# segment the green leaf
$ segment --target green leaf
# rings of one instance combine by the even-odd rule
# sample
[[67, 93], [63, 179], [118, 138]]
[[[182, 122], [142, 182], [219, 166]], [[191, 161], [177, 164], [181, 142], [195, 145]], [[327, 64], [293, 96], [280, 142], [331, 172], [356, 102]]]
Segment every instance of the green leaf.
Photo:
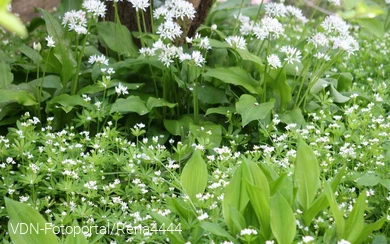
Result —
[[390, 191], [390, 179], [382, 179], [380, 182], [380, 184], [386, 188], [387, 188], [388, 191]]
[[233, 107], [220, 107], [222, 106], [215, 108], [211, 108], [207, 109], [205, 116], [206, 114], [206, 116], [212, 114], [214, 114], [227, 115], [229, 112], [230, 114], [235, 113], [236, 109]]
[[245, 126], [252, 121], [257, 120], [264, 120], [270, 113], [274, 106], [275, 102], [276, 101], [265, 102], [267, 103], [258, 104], [256, 98], [250, 95], [245, 94], [241, 96], [239, 100], [236, 104], [236, 111], [241, 115], [242, 119], [242, 124], [243, 128]]
[[355, 243], [358, 244], [363, 242], [366, 241], [369, 236], [370, 235], [371, 235], [373, 231], [376, 231], [380, 229], [386, 221], [386, 217], [384, 217], [382, 218], [376, 222], [365, 226], [363, 230], [361, 232]]
[[23, 90], [8, 90], [1, 89], [0, 92], [0, 104], [3, 103], [11, 103], [16, 102], [24, 106], [32, 106], [37, 104], [35, 97], [28, 93], [27, 91]]
[[381, 179], [377, 176], [372, 174], [366, 174], [368, 175], [364, 175], [357, 180], [357, 184], [360, 186], [368, 186], [370, 187], [375, 186], [380, 183]]
[[143, 101], [137, 96], [130, 96], [125, 99], [121, 98], [116, 100], [114, 104], [112, 106], [110, 112], [111, 114], [115, 112], [120, 112], [118, 113], [126, 114], [130, 112], [135, 112], [139, 114], [139, 115], [143, 115], [148, 114], [149, 110], [145, 105], [144, 101]]
[[[62, 87], [60, 79], [60, 77], [55, 75], [46, 75], [43, 79], [43, 87], [46, 88], [57, 89], [61, 89]], [[36, 79], [32, 81], [30, 81], [30, 84], [36, 87], [38, 87], [41, 85], [42, 79], [41, 77], [40, 79]]]
[[204, 77], [210, 77], [218, 79], [226, 83], [244, 87], [246, 90], [253, 94], [261, 94], [262, 90], [260, 86], [260, 83], [252, 78], [244, 69], [237, 67], [232, 67], [228, 68], [213, 68], [208, 70], [204, 75]]
[[271, 212], [270, 211], [271, 217], [271, 226], [272, 232], [279, 244], [289, 244], [293, 242], [296, 232], [296, 220], [292, 209], [290, 205], [286, 200], [280, 193], [276, 193], [270, 200]]
[[338, 81], [337, 86], [337, 90], [340, 91], [347, 91], [351, 88], [352, 84], [353, 78], [352, 74], [348, 72], [347, 73], [343, 72], [345, 73], [341, 73], [333, 75], [332, 78], [336, 78]]
[[45, 219], [32, 207], [22, 203], [12, 200], [8, 198], [5, 198], [5, 204], [7, 211], [10, 220], [8, 224], [8, 231], [12, 241], [15, 244], [54, 244], [59, 243], [56, 236], [51, 229], [51, 224], [47, 223]]
[[205, 122], [205, 123], [198, 126], [191, 123], [189, 126], [189, 129], [191, 133], [198, 141], [202, 141], [207, 145], [210, 147], [219, 147], [220, 144], [222, 140], [222, 129], [221, 125], [214, 124], [211, 122]]
[[236, 52], [240, 55], [243, 60], [251, 61], [255, 63], [258, 67], [259, 68], [264, 67], [264, 63], [263, 65], [261, 58], [253, 54], [246, 49], [236, 49]]
[[198, 87], [198, 99], [204, 103], [209, 104], [224, 104], [229, 103], [225, 91], [221, 89], [212, 86], [204, 85]]
[[367, 196], [365, 190], [363, 190], [359, 195], [358, 199], [354, 205], [353, 209], [346, 222], [346, 232], [345, 232], [347, 236], [346, 239], [351, 243], [355, 243], [361, 232], [364, 228], [364, 214], [366, 207], [366, 200]]
[[192, 201], [197, 201], [196, 194], [203, 194], [206, 188], [208, 179], [208, 175], [207, 166], [201, 155], [200, 151], [196, 150], [191, 157], [184, 167], [180, 179], [180, 181], [185, 192], [189, 196]]
[[66, 87], [67, 82], [71, 79], [76, 72], [76, 62], [73, 56], [73, 52], [71, 49], [71, 45], [69, 40], [67, 37], [63, 28], [55, 17], [46, 11], [41, 9], [40, 10], [46, 23], [46, 27], [49, 35], [53, 37], [53, 39], [56, 43], [54, 48], [53, 48], [55, 56], [57, 57], [62, 65], [62, 69], [60, 75], [63, 87]]
[[279, 117], [280, 121], [286, 124], [290, 124], [294, 123], [298, 125], [300, 127], [306, 124], [306, 121], [304, 117], [300, 108], [295, 108], [295, 109], [284, 112], [286, 113], [280, 114], [279, 113]]
[[266, 74], [266, 78], [267, 86], [273, 89], [279, 97], [280, 99], [280, 103], [282, 110], [288, 105], [292, 98], [292, 90], [288, 83], [287, 84], [286, 73], [283, 69], [271, 69], [269, 73]]
[[85, 237], [82, 231], [81, 230], [80, 226], [78, 224], [77, 220], [74, 220], [72, 227], [73, 227], [73, 232], [68, 235], [65, 241], [65, 244], [88, 244], [88, 242]]
[[269, 187], [270, 185], [270, 192], [271, 196], [275, 195], [277, 193], [281, 194], [286, 200], [290, 205], [293, 204], [293, 185], [291, 180], [288, 176], [287, 178], [287, 174], [282, 174], [279, 178], [271, 182], [270, 181]]
[[241, 213], [235, 208], [231, 206], [230, 207], [230, 213], [231, 219], [235, 227], [238, 231], [240, 231], [245, 228], [246, 228], [247, 225], [245, 219]]
[[190, 125], [193, 121], [191, 117], [186, 115], [184, 116], [183, 116], [178, 120], [164, 120], [164, 126], [165, 128], [170, 134], [179, 136], [183, 137], [188, 133]]
[[161, 98], [149, 97], [148, 101], [147, 101], [146, 105], [149, 110], [152, 110], [153, 108], [160, 107], [166, 107], [173, 108], [177, 105], [176, 103], [172, 103], [168, 102], [165, 100]]
[[113, 22], [99, 22], [96, 24], [99, 38], [102, 38], [103, 44], [112, 50], [120, 54], [123, 54], [132, 57], [138, 56], [138, 47], [134, 44], [133, 40], [132, 35], [126, 26], [120, 25]]
[[215, 235], [227, 238], [230, 241], [234, 243], [240, 243], [224, 229], [217, 224], [216, 223], [206, 222], [202, 222], [201, 225], [202, 228], [207, 231]]
[[37, 51], [28, 46], [24, 45], [23, 46], [19, 48], [20, 52], [27, 56], [29, 58], [36, 64], [37, 64], [43, 61], [41, 54]]
[[302, 138], [299, 138], [295, 164], [294, 171], [294, 179], [297, 189], [297, 198], [304, 211], [309, 209], [317, 193], [317, 191], [320, 186], [320, 173], [318, 164], [316, 156], [310, 147], [304, 142]]
[[244, 184], [255, 213], [260, 224], [260, 232], [265, 239], [269, 239], [271, 235], [270, 218], [270, 208], [269, 204], [270, 196], [270, 191], [268, 182], [266, 177], [258, 165], [248, 159], [244, 158], [243, 163], [243, 171], [242, 175]]
[[62, 94], [56, 97], [55, 97], [48, 102], [47, 103], [46, 112], [52, 111], [56, 106], [57, 104], [60, 105], [63, 110], [67, 113], [68, 113], [76, 106], [83, 106], [83, 105], [85, 102], [81, 96], [79, 95], [74, 95]]
[[386, 239], [386, 236], [382, 235], [376, 235], [372, 242], [372, 244], [386, 244], [388, 243]]
[[249, 202], [249, 198], [244, 185], [242, 181], [242, 164], [234, 173], [229, 183], [226, 187], [224, 192], [224, 196], [222, 206], [223, 215], [226, 223], [230, 231], [234, 236], [238, 234], [241, 229], [237, 229], [236, 225], [234, 222], [233, 217], [231, 214], [231, 209], [232, 207], [241, 213], [243, 213], [245, 208]]
[[3, 9], [1, 10], [0, 11], [0, 26], [9, 31], [12, 32], [16, 33], [19, 36], [23, 38], [26, 38], [28, 35], [27, 29], [26, 28], [21, 20], [17, 17], [11, 13], [8, 12], [7, 9]]
[[[185, 241], [183, 237], [179, 231], [167, 231], [163, 233], [166, 235], [167, 235], [170, 240], [171, 243], [176, 244], [180, 244], [185, 243]], [[175, 226], [172, 222], [171, 220], [166, 217], [161, 215], [154, 212], [150, 212], [150, 214], [161, 226], [164, 225], [167, 229], [168, 227], [169, 226]]]
[[[315, 200], [311, 206], [308, 210], [304, 212], [304, 221], [306, 226], [310, 226], [311, 223], [316, 215], [322, 210], [329, 206], [329, 202], [327, 200], [325, 192], [323, 191]], [[331, 187], [333, 191], [337, 191], [336, 190], [342, 178], [345, 174], [347, 168], [345, 164], [343, 167], [334, 178], [331, 183]]]
[[11, 71], [10, 65], [2, 61], [0, 61], [0, 89], [8, 89], [10, 84], [13, 82], [14, 77]]
[[339, 103], [344, 103], [350, 100], [350, 98], [345, 96], [341, 94], [335, 89], [333, 85], [330, 85], [330, 94], [332, 97], [334, 102]]
[[337, 230], [338, 238], [341, 239], [344, 237], [345, 223], [345, 221], [343, 217], [343, 213], [342, 210], [340, 210], [338, 205], [336, 201], [334, 193], [330, 186], [328, 182], [325, 182], [325, 192], [329, 203], [333, 218], [334, 218], [336, 225]]

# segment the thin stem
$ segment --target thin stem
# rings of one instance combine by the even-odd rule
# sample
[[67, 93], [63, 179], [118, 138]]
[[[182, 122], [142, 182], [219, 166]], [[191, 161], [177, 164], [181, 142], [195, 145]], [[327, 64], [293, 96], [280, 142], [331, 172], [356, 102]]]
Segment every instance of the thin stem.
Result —
[[199, 125], [199, 112], [198, 95], [198, 86], [195, 80], [193, 90], [193, 97], [194, 113], [194, 121], [195, 125]]
[[[83, 41], [82, 48], [79, 53], [78, 60], [77, 64], [76, 75], [73, 81], [72, 80], [71, 91], [71, 95], [72, 95], [76, 94], [77, 90], [78, 82], [80, 71], [82, 60], [82, 56], [83, 58], [84, 51], [88, 37], [90, 28], [90, 25], [88, 25], [87, 32], [85, 36]], [[76, 49], [78, 49], [78, 46], [76, 46]]]
[[241, 14], [242, 9], [244, 4], [244, 0], [242, 0], [239, 10], [237, 17], [236, 22], [234, 27], [233, 36], [236, 35], [237, 29], [239, 25], [240, 20], [239, 19], [239, 18]]
[[144, 45], [142, 37], [142, 32], [143, 34], [142, 30], [140, 20], [139, 12], [137, 11], [136, 10], [137, 25], [139, 34], [139, 38], [141, 43], [141, 46], [144, 47]]
[[42, 73], [41, 82], [39, 87], [38, 100], [38, 118], [41, 119], [41, 112], [40, 114], [41, 108], [41, 97], [43, 88], [44, 78], [46, 73], [46, 69], [48, 61], [49, 55], [50, 57], [51, 48], [50, 48], [45, 61], [43, 75]]
[[153, 13], [153, 0], [150, 0], [150, 5], [149, 7], [150, 13], [151, 29], [152, 33], [154, 33], [154, 28], [155, 30], [154, 26]]

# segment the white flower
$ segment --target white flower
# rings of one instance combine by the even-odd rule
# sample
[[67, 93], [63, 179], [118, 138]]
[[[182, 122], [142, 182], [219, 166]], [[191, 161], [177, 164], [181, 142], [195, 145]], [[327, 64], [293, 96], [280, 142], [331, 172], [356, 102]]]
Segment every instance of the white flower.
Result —
[[267, 16], [268, 15], [272, 17], [283, 17], [286, 15], [287, 11], [285, 5], [281, 3], [268, 3], [264, 5], [265, 11]]
[[128, 88], [124, 86], [120, 83], [119, 82], [118, 86], [115, 87], [115, 90], [118, 96], [122, 95], [121, 94], [125, 95], [128, 94], [128, 90], [127, 90]]
[[335, 32], [339, 34], [340, 35], [348, 35], [349, 33], [349, 27], [347, 23], [341, 18], [337, 16], [332, 16], [334, 15], [330, 16], [327, 16], [323, 22], [322, 21], [321, 25], [329, 34], [333, 32]]
[[41, 48], [41, 44], [39, 42], [37, 43], [34, 42], [33, 45], [33, 49], [39, 52], [40, 52]]
[[90, 56], [88, 63], [92, 64], [97, 63], [101, 64], [108, 65], [108, 60], [103, 54], [101, 55], [96, 55]]
[[202, 67], [205, 62], [206, 62], [204, 58], [200, 52], [198, 51], [194, 51], [192, 52], [192, 56], [191, 56], [193, 61], [196, 63], [194, 64], [200, 67]]
[[180, 37], [182, 35], [183, 31], [182, 31], [180, 26], [175, 22], [174, 22], [171, 20], [167, 20], [159, 26], [157, 32], [156, 32], [158, 35], [159, 33], [162, 38], [171, 40], [172, 42], [176, 37]]
[[72, 10], [70, 11], [65, 13], [62, 23], [62, 25], [66, 26], [67, 24], [70, 31], [74, 30], [77, 34], [86, 34], [87, 32], [86, 26], [87, 26], [86, 14], [84, 11], [80, 10], [78, 11]]
[[256, 37], [261, 40], [267, 39], [270, 34], [275, 39], [277, 38], [284, 33], [284, 27], [277, 19], [267, 16], [260, 21], [260, 24], [256, 24], [256, 25], [253, 29], [253, 31]]
[[329, 42], [329, 39], [322, 33], [317, 33], [308, 39], [308, 43], [312, 43], [316, 48], [319, 46], [321, 47], [326, 46], [324, 47], [328, 46]]
[[292, 64], [295, 62], [298, 62], [299, 64], [301, 57], [301, 51], [293, 47], [289, 46], [284, 46], [279, 50], [284, 53], [285, 53], [286, 57], [285, 59], [284, 59], [287, 63]]
[[149, 5], [149, 0], [127, 0], [127, 1], [132, 3], [134, 8], [137, 10], [135, 11], [139, 11], [139, 9], [142, 9], [145, 13], [146, 9], [147, 8], [148, 8], [150, 4]]
[[303, 23], [307, 23], [308, 21], [308, 19], [303, 15], [302, 10], [293, 6], [290, 5], [286, 7], [287, 13], [286, 15], [287, 17], [292, 16], [296, 18]]
[[314, 241], [314, 237], [310, 236], [305, 236], [303, 237], [302, 238], [302, 239], [304, 243], [308, 243], [312, 241]]
[[199, 48], [202, 49], [208, 50], [211, 49], [210, 41], [209, 41], [208, 37], [205, 37], [200, 39]]
[[336, 49], [340, 49], [347, 52], [349, 56], [359, 50], [359, 45], [356, 39], [349, 35], [345, 36], [332, 37], [331, 39], [333, 42], [333, 48]]
[[336, 6], [340, 6], [340, 0], [328, 0], [328, 2]]
[[254, 229], [244, 228], [246, 229], [242, 229], [240, 233], [241, 236], [246, 235], [256, 235], [259, 233]]
[[204, 213], [197, 217], [198, 220], [203, 220], [208, 218], [209, 217], [207, 213]]
[[188, 19], [194, 19], [196, 11], [192, 3], [182, 0], [166, 0], [165, 4], [154, 10], [153, 15], [154, 18], [158, 19], [163, 16], [165, 20], [170, 20], [174, 18], [183, 20], [183, 19], [187, 18]]
[[52, 38], [54, 37], [50, 36], [48, 36], [45, 38], [47, 42], [47, 46], [50, 47], [55, 47], [55, 43], [53, 39]]
[[225, 39], [225, 40], [229, 45], [230, 46], [237, 49], [241, 49], [245, 50], [246, 48], [246, 43], [245, 39], [241, 36], [230, 36]]
[[280, 60], [278, 56], [274, 54], [272, 54], [267, 57], [267, 61], [270, 66], [275, 69], [282, 67], [281, 61]]
[[86, 9], [87, 12], [92, 13], [94, 17], [104, 17], [106, 12], [106, 5], [102, 2], [98, 0], [84, 0], [82, 7]]
[[352, 244], [348, 241], [343, 239], [339, 241], [338, 240], [337, 244]]
[[139, 50], [140, 54], [147, 57], [151, 57], [155, 55], [155, 50], [154, 48], [144, 47]]

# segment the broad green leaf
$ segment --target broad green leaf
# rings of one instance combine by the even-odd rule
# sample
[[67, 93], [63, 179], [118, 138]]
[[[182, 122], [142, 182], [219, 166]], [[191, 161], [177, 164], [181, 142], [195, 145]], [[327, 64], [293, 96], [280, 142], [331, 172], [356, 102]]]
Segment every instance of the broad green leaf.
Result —
[[203, 194], [206, 188], [208, 179], [208, 175], [207, 166], [201, 155], [200, 151], [196, 150], [191, 157], [184, 167], [182, 173], [180, 177], [180, 181], [185, 193], [189, 196], [192, 201], [197, 201], [196, 194]]
[[342, 210], [340, 210], [338, 205], [336, 201], [334, 193], [331, 187], [328, 182], [325, 182], [325, 189], [324, 189], [329, 203], [333, 218], [334, 218], [336, 225], [338, 238], [341, 239], [344, 237], [345, 232], [345, 221], [343, 217], [343, 213]]
[[266, 177], [258, 165], [248, 159], [244, 158], [243, 163], [243, 171], [242, 175], [244, 184], [248, 194], [249, 198], [254, 210], [260, 224], [260, 232], [263, 236], [263, 238], [267, 239], [271, 236], [270, 217], [270, 208], [269, 204], [270, 196], [270, 191], [268, 181]]
[[138, 56], [138, 50], [137, 46], [133, 43], [132, 35], [129, 30], [125, 26], [117, 24], [113, 22], [107, 22], [99, 22], [96, 24], [98, 33], [98, 35], [101, 39], [103, 41], [103, 45], [105, 45], [112, 50], [120, 54], [123, 54], [132, 57]]
[[[176, 244], [180, 244], [185, 243], [185, 241], [180, 231], [167, 231], [163, 233], [169, 238], [171, 243]], [[164, 225], [166, 229], [169, 226], [178, 226], [174, 223], [172, 223], [172, 221], [166, 217], [161, 215], [154, 212], [150, 212], [150, 214], [160, 225], [160, 226]]]
[[41, 63], [43, 59], [42, 58], [41, 54], [37, 51], [28, 46], [24, 45], [19, 49], [21, 53], [22, 53], [32, 60], [35, 64]]
[[231, 211], [231, 207], [235, 208], [235, 209], [241, 213], [243, 213], [245, 208], [249, 202], [249, 198], [245, 186], [242, 181], [242, 165], [236, 169], [232, 178], [229, 183], [226, 187], [224, 192], [224, 196], [222, 206], [223, 215], [226, 223], [230, 231], [234, 236], [239, 233], [240, 229], [237, 229], [232, 218]]
[[176, 103], [172, 103], [168, 102], [165, 100], [161, 98], [150, 97], [147, 102], [146, 105], [149, 110], [152, 110], [153, 108], [160, 107], [166, 107], [173, 108], [177, 105]]
[[0, 26], [9, 31], [15, 33], [19, 36], [23, 38], [27, 38], [28, 34], [27, 30], [22, 21], [17, 17], [11, 13], [6, 10], [8, 9], [0, 9]]
[[246, 49], [236, 49], [236, 52], [240, 55], [243, 60], [251, 61], [255, 63], [258, 67], [259, 68], [264, 67], [263, 63], [262, 62], [261, 58], [253, 54]]
[[236, 104], [236, 111], [241, 115], [242, 119], [242, 124], [243, 128], [245, 126], [252, 121], [259, 120], [264, 120], [270, 113], [274, 106], [275, 102], [274, 100], [269, 102], [259, 104], [256, 99], [256, 98], [250, 95], [246, 94], [245, 94], [241, 96], [239, 100]]
[[194, 215], [191, 213], [193, 213], [190, 208], [187, 208], [186, 203], [181, 200], [177, 198], [169, 198], [166, 200], [170, 207], [174, 209], [183, 219], [188, 220], [189, 216]]
[[271, 222], [271, 226], [272, 232], [279, 244], [289, 244], [293, 242], [296, 232], [296, 220], [292, 209], [290, 204], [286, 200], [280, 193], [276, 193], [270, 200], [271, 212], [270, 210]]
[[83, 105], [85, 102], [81, 96], [79, 95], [74, 95], [62, 94], [56, 97], [55, 97], [48, 102], [47, 103], [46, 112], [48, 112], [52, 110], [58, 105], [67, 113], [68, 113], [76, 106], [83, 106]]
[[364, 175], [357, 180], [357, 184], [360, 186], [368, 186], [370, 187], [375, 186], [380, 183], [381, 179], [377, 176], [372, 174], [366, 174], [368, 175]]
[[370, 235], [371, 235], [373, 231], [376, 231], [380, 229], [386, 221], [386, 217], [384, 217], [374, 223], [367, 225], [364, 228], [360, 233], [360, 234], [355, 243], [358, 244], [363, 242], [366, 241], [369, 236]]
[[390, 191], [390, 179], [382, 179], [380, 182], [380, 184], [386, 188], [387, 188], [388, 191]]
[[8, 215], [10, 220], [8, 224], [8, 231], [12, 241], [15, 244], [54, 244], [58, 243], [57, 237], [51, 229], [51, 224], [46, 222], [46, 220], [40, 215], [38, 211], [31, 207], [26, 204], [15, 201], [5, 197], [5, 204]]
[[227, 98], [226, 93], [224, 90], [211, 86], [206, 85], [198, 87], [198, 99], [202, 102], [208, 104], [224, 104], [229, 103], [228, 99]]
[[230, 213], [231, 219], [235, 227], [238, 231], [240, 231], [245, 228], [246, 228], [247, 225], [245, 219], [241, 213], [235, 208], [232, 206], [230, 206]]
[[202, 222], [201, 225], [202, 228], [208, 232], [209, 232], [215, 235], [227, 238], [230, 241], [234, 243], [240, 243], [224, 229], [219, 225], [215, 223], [207, 222]]
[[62, 87], [60, 77], [55, 75], [47, 75], [42, 79], [36, 79], [32, 81], [29, 83], [35, 87], [40, 87], [43, 79], [43, 86], [44, 88], [57, 89], [61, 89]]
[[330, 94], [332, 97], [334, 102], [339, 103], [344, 103], [350, 100], [350, 98], [339, 93], [333, 85], [330, 85]]
[[371, 244], [386, 244], [388, 243], [385, 235], [376, 235]]
[[261, 94], [262, 90], [260, 86], [260, 83], [252, 78], [244, 69], [237, 67], [232, 67], [228, 68], [213, 68], [208, 70], [204, 75], [204, 77], [210, 77], [218, 79], [226, 83], [244, 87], [247, 91], [253, 94]]
[[348, 72], [349, 73], [341, 73], [333, 75], [332, 78], [336, 78], [338, 81], [337, 86], [337, 90], [340, 91], [347, 91], [351, 88], [352, 84], [353, 78], [352, 74]]
[[267, 87], [268, 87], [272, 88], [279, 97], [280, 99], [280, 104], [283, 111], [292, 99], [292, 90], [288, 83], [287, 84], [286, 73], [283, 69], [271, 69], [271, 70], [266, 76]]
[[316, 156], [310, 147], [304, 142], [302, 138], [299, 137], [294, 170], [294, 178], [295, 184], [297, 188], [297, 198], [304, 211], [309, 209], [315, 197], [320, 186], [320, 173], [318, 164]]
[[301, 127], [302, 126], [306, 124], [306, 121], [304, 117], [300, 108], [295, 108], [295, 109], [287, 111], [282, 114], [279, 114], [279, 117], [280, 121], [286, 124], [290, 124], [294, 123]]
[[384, 29], [382, 22], [375, 18], [366, 18], [364, 19], [357, 19], [356, 21], [359, 25], [363, 27], [363, 29], [372, 34], [380, 38], [382, 38], [386, 32]]
[[191, 117], [186, 115], [184, 116], [183, 116], [178, 120], [164, 120], [164, 126], [165, 128], [171, 135], [175, 135], [183, 137], [188, 133], [190, 125], [193, 121]]
[[272, 196], [276, 194], [277, 193], [281, 194], [287, 202], [291, 205], [293, 204], [293, 185], [291, 180], [288, 176], [287, 178], [287, 174], [282, 174], [278, 179], [271, 182], [270, 181], [269, 187], [270, 185], [270, 195]]
[[211, 114], [215, 114], [226, 115], [229, 113], [231, 114], [235, 112], [237, 110], [233, 107], [219, 107], [215, 108], [211, 108], [207, 109], [205, 116], [206, 114], [206, 116]]
[[130, 96], [125, 99], [121, 98], [116, 100], [114, 104], [113, 104], [111, 108], [110, 113], [118, 112], [122, 114], [126, 114], [131, 112], [135, 112], [139, 114], [139, 115], [143, 115], [148, 114], [149, 110], [145, 105], [144, 101], [143, 101], [137, 96]]
[[48, 35], [52, 36], [56, 44], [54, 48], [53, 48], [55, 56], [57, 57], [62, 65], [62, 69], [60, 74], [63, 87], [66, 87], [67, 82], [71, 79], [76, 72], [76, 62], [73, 56], [73, 51], [71, 50], [71, 46], [70, 42], [65, 33], [64, 28], [60, 24], [56, 18], [48, 12], [44, 10], [40, 9], [40, 13], [41, 12], [46, 23], [46, 27], [48, 32]]
[[189, 124], [189, 129], [191, 133], [198, 141], [202, 141], [207, 145], [211, 147], [219, 147], [219, 146], [222, 141], [222, 129], [221, 125], [214, 124], [211, 122], [206, 122], [206, 123], [199, 125]]
[[359, 197], [354, 205], [353, 209], [348, 218], [346, 222], [346, 239], [351, 243], [355, 243], [355, 242], [359, 236], [364, 227], [364, 214], [366, 207], [366, 200], [367, 196], [366, 194], [366, 190], [363, 190], [363, 191], [359, 193]]
[[89, 243], [86, 239], [82, 231], [81, 232], [81, 227], [78, 225], [77, 220], [74, 220], [72, 227], [73, 227], [73, 232], [68, 235], [65, 241], [65, 244], [87, 244]]
[[11, 71], [10, 65], [2, 61], [0, 61], [0, 89], [5, 89], [9, 88], [9, 86], [13, 81], [14, 77]]
[[[310, 226], [311, 223], [317, 214], [322, 210], [329, 206], [329, 203], [326, 197], [325, 191], [323, 191], [315, 200], [311, 206], [306, 212], [305, 210], [303, 217], [304, 217], [304, 221], [306, 226]], [[333, 191], [337, 191], [336, 190], [340, 183], [342, 178], [345, 174], [347, 168], [345, 164], [342, 168], [333, 179], [331, 182], [331, 187]]]
[[0, 89], [0, 104], [3, 103], [11, 103], [16, 102], [24, 106], [32, 106], [37, 104], [35, 97], [26, 91], [24, 90], [8, 90]]
[[313, 94], [314, 95], [323, 90], [325, 86], [328, 86], [329, 82], [327, 80], [323, 79], [318, 79], [313, 85], [310, 90], [310, 94]]

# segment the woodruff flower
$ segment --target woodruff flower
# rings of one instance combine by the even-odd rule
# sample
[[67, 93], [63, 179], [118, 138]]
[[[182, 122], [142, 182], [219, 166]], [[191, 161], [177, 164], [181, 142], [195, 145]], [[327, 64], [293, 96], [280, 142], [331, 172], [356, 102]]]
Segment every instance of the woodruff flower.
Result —
[[137, 10], [135, 11], [139, 11], [139, 9], [144, 10], [142, 11], [146, 12], [146, 8], [148, 8], [150, 4], [149, 5], [149, 0], [127, 0], [127, 1], [132, 3], [133, 7]]
[[225, 39], [225, 40], [229, 45], [230, 46], [234, 48], [241, 49], [246, 49], [246, 43], [245, 39], [241, 36], [230, 36]]

